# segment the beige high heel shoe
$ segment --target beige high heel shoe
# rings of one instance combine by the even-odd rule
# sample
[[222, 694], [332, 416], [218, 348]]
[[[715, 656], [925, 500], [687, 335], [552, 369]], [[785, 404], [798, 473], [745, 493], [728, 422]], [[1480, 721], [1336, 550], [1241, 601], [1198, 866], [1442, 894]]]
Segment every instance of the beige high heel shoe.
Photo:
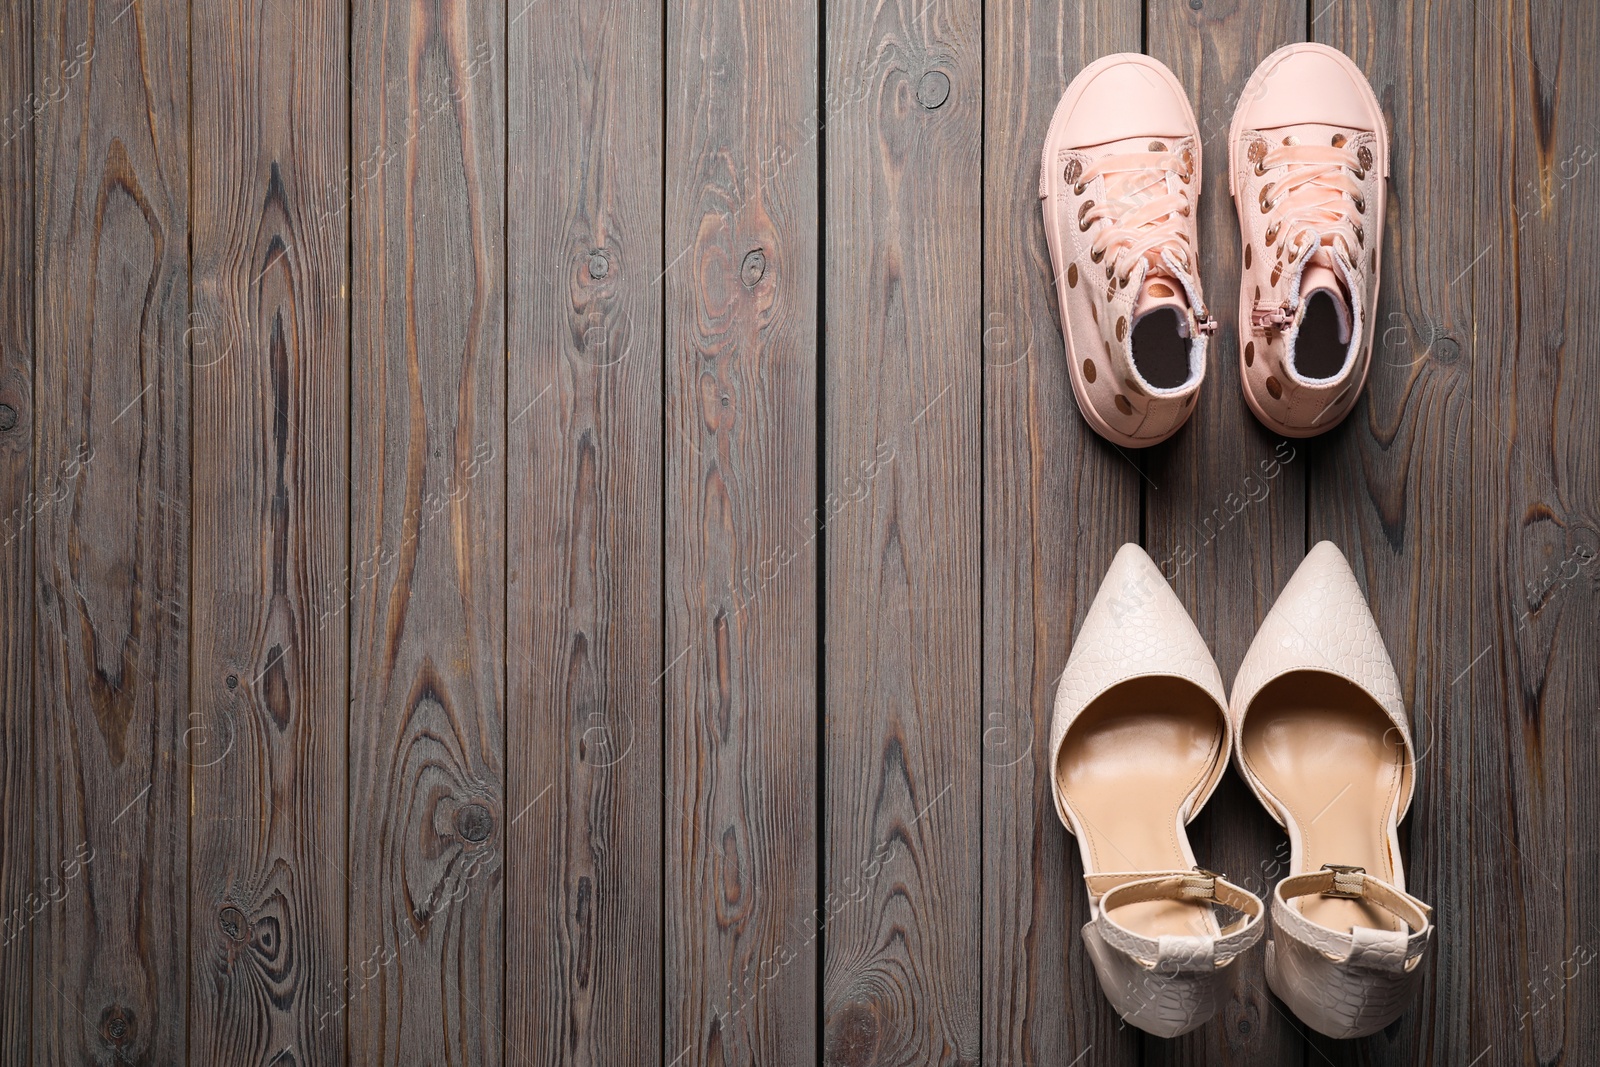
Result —
[[[1264, 907], [1259, 897], [1198, 866], [1184, 830], [1214, 789], [1227, 764], [1233, 738], [1221, 678], [1205, 642], [1153, 562], [1137, 545], [1120, 548], [1081, 626], [1057, 691], [1051, 741], [1053, 795], [1061, 821], [1077, 837], [1093, 916], [1081, 932], [1106, 996], [1126, 1021], [1150, 1033], [1170, 1037], [1195, 1029], [1215, 1013], [1227, 966], [1261, 936]], [[1241, 913], [1229, 926], [1218, 922], [1218, 907]]]
[[1415, 757], [1398, 679], [1353, 572], [1337, 547], [1325, 540], [1312, 549], [1269, 612], [1243, 661], [1231, 695], [1239, 773], [1290, 835], [1290, 875], [1277, 885], [1272, 901], [1273, 932], [1267, 948], [1266, 971], [1270, 987], [1308, 1026], [1333, 1038], [1359, 1037], [1378, 1031], [1405, 1011], [1421, 981], [1433, 927], [1429, 906], [1406, 893], [1396, 827], [1409, 806], [1414, 785]]

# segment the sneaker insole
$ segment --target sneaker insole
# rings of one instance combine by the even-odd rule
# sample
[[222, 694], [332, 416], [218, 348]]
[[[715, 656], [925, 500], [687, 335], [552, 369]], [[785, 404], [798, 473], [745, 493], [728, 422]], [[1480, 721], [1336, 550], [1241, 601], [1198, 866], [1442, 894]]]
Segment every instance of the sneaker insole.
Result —
[[[1376, 877], [1393, 883], [1395, 875], [1389, 842], [1392, 813], [1402, 781], [1405, 753], [1396, 727], [1377, 703], [1351, 681], [1319, 671], [1296, 671], [1268, 683], [1253, 700], [1240, 740], [1242, 758], [1301, 835], [1300, 857], [1292, 865], [1295, 872], [1314, 872], [1326, 864], [1358, 865]], [[1385, 910], [1361, 900], [1306, 895], [1292, 902], [1308, 919], [1343, 933], [1355, 925], [1388, 930], [1404, 929], [1404, 924]]]
[[1347, 345], [1340, 340], [1340, 324], [1337, 308], [1331, 295], [1324, 291], [1317, 291], [1309, 298], [1295, 343], [1294, 367], [1301, 376], [1310, 379], [1321, 379], [1333, 377], [1341, 370], [1345, 362]]
[[1149, 384], [1157, 388], [1170, 389], [1183, 385], [1189, 377], [1189, 340], [1179, 332], [1180, 318], [1176, 308], [1164, 307], [1146, 313], [1135, 322], [1131, 341], [1133, 362], [1139, 373]]
[[[1195, 864], [1180, 817], [1184, 803], [1215, 765], [1223, 738], [1219, 712], [1192, 683], [1173, 678], [1141, 678], [1122, 683], [1095, 700], [1072, 723], [1056, 769], [1061, 792], [1084, 835], [1094, 872], [1190, 870]], [[1210, 904], [1196, 901], [1159, 900], [1129, 904], [1112, 910], [1114, 922], [1153, 939], [1164, 934], [1194, 936], [1219, 932]]]

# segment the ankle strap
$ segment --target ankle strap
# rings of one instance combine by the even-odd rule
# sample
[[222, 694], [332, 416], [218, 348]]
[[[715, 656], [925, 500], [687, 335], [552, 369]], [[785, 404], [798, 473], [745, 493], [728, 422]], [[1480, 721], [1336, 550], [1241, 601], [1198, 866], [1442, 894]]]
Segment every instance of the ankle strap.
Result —
[[[1430, 907], [1397, 887], [1358, 868], [1329, 865], [1320, 870], [1286, 878], [1277, 885], [1273, 895], [1272, 912], [1275, 929], [1338, 962], [1366, 968], [1393, 971], [1407, 971], [1427, 947], [1433, 930]], [[1287, 903], [1290, 899], [1313, 894], [1363, 900], [1381, 908], [1403, 921], [1410, 929], [1409, 933], [1358, 926], [1342, 932], [1312, 921]]]
[[[1094, 921], [1105, 943], [1143, 965], [1168, 971], [1214, 970], [1225, 966], [1260, 938], [1265, 909], [1261, 899], [1213, 872], [1198, 868], [1190, 871], [1100, 873], [1085, 876], [1094, 905]], [[1224, 928], [1221, 934], [1163, 935], [1152, 939], [1118, 924], [1108, 913], [1126, 905], [1157, 900], [1192, 900], [1242, 911], [1244, 917]]]

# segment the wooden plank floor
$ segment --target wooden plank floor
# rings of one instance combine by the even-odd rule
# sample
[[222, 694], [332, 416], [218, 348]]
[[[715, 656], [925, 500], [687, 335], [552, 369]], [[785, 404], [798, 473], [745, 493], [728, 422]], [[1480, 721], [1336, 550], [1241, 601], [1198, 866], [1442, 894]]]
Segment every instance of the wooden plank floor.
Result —
[[[691, 1065], [1592, 1064], [1600, 1044], [1600, 419], [1600, 11], [1576, 0], [736, 0], [355, 0], [0, 0], [0, 1065]], [[1139, 541], [1162, 566], [1230, 680], [1259, 622], [1311, 544], [1340, 545], [1360, 578], [1401, 676], [1419, 748], [1418, 796], [1402, 832], [1411, 883], [1437, 909], [1438, 955], [1417, 1005], [1378, 1036], [1341, 1043], [1311, 1033], [1266, 989], [1259, 954], [1242, 961], [1215, 1021], [1172, 1042], [1124, 1026], [1100, 994], [1077, 930], [1088, 917], [1075, 845], [1055, 819], [1045, 747], [1056, 681], [1084, 613], [1117, 546]], [[1216, 306], [1229, 307], [1241, 260], [1222, 140], [1244, 82], [1267, 52], [1299, 39], [1339, 46], [1369, 74], [1395, 138], [1374, 363], [1363, 401], [1332, 433], [1291, 443], [1264, 431], [1241, 400], [1228, 315], [1192, 423], [1168, 444], [1132, 453], [1090, 433], [1072, 401], [1037, 197], [1039, 147], [1060, 92], [1084, 63], [1111, 51], [1144, 51], [1168, 64], [1191, 95], [1205, 146], [1201, 273]], [[1264, 893], [1284, 871], [1284, 836], [1231, 775], [1193, 828], [1201, 860]]]

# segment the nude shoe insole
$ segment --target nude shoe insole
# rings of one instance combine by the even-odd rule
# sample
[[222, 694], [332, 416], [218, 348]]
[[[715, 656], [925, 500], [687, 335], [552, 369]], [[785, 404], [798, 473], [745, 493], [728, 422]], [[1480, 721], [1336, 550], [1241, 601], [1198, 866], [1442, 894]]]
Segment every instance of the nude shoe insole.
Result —
[[[1094, 869], [1085, 873], [1190, 870], [1196, 864], [1188, 848], [1181, 812], [1184, 804], [1217, 763], [1223, 735], [1219, 714], [1192, 684], [1172, 677], [1140, 678], [1120, 684], [1090, 704], [1070, 726], [1056, 769], [1061, 792], [1087, 842]], [[1110, 914], [1117, 924], [1148, 937], [1216, 935], [1219, 930], [1210, 905], [1199, 901], [1160, 900], [1123, 905]]]
[[[1240, 740], [1242, 758], [1300, 835], [1302, 857], [1295, 869], [1300, 872], [1318, 871], [1325, 864], [1354, 865], [1385, 881], [1394, 882], [1394, 862], [1389, 845], [1396, 798], [1402, 785], [1405, 753], [1397, 728], [1371, 697], [1347, 680], [1317, 671], [1297, 671], [1278, 678], [1264, 687], [1251, 703]], [[1343, 933], [1355, 925], [1390, 930], [1404, 929], [1403, 923], [1383, 909], [1356, 899], [1310, 896], [1293, 901], [1307, 919]]]

